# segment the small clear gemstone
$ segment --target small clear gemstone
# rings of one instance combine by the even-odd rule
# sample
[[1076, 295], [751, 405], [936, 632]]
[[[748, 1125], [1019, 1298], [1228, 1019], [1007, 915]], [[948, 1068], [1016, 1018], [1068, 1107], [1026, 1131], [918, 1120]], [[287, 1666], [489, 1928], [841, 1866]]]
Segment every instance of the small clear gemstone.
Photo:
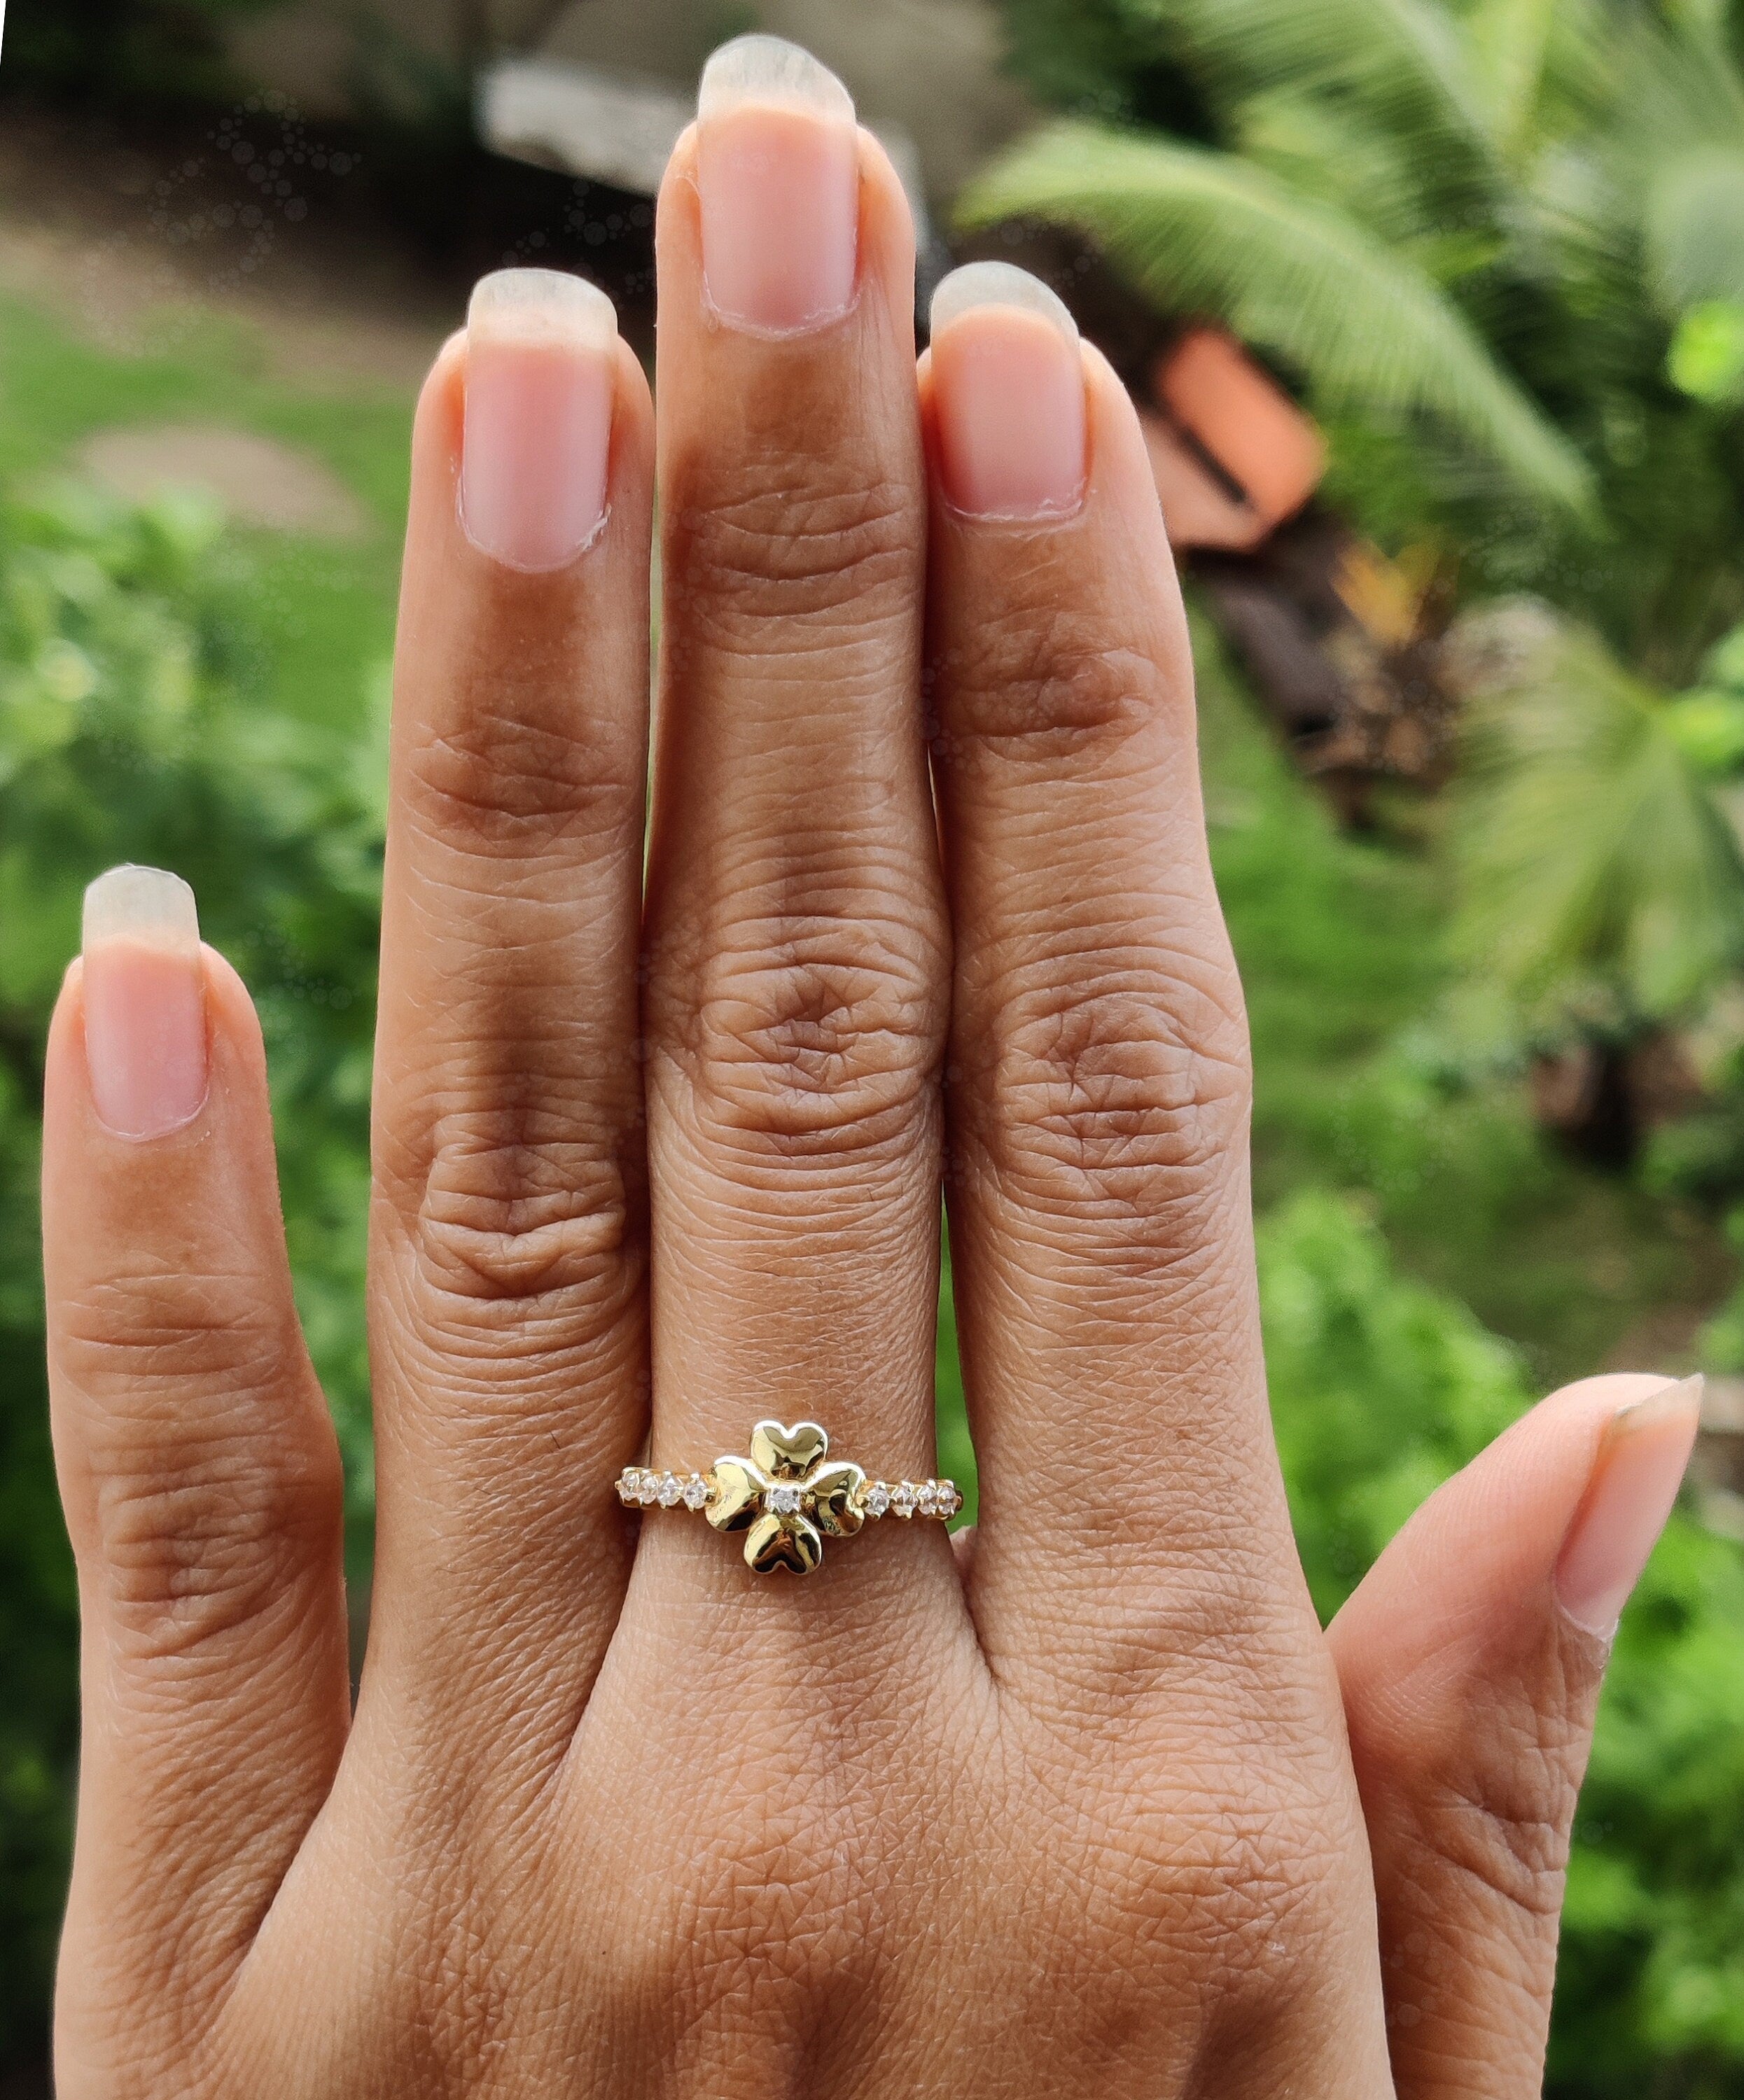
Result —
[[793, 1483], [779, 1483], [770, 1488], [766, 1498], [766, 1505], [770, 1512], [778, 1515], [788, 1516], [800, 1513], [802, 1502], [801, 1490], [798, 1485]]
[[867, 1514], [874, 1518], [880, 1518], [886, 1513], [891, 1504], [891, 1493], [888, 1485], [881, 1481], [874, 1481], [866, 1489], [863, 1498], [863, 1506]]
[[709, 1489], [706, 1481], [700, 1476], [692, 1475], [684, 1484], [682, 1491], [682, 1498], [686, 1507], [692, 1511], [702, 1509], [706, 1504], [709, 1498]]
[[638, 1476], [637, 1499], [643, 1507], [651, 1506], [657, 1501], [660, 1476], [656, 1473], [644, 1470]]
[[635, 1477], [634, 1469], [625, 1469], [616, 1483], [616, 1490], [620, 1502], [628, 1504], [634, 1501], [635, 1495]]
[[961, 1506], [961, 1497], [951, 1482], [946, 1481], [940, 1484], [938, 1499], [938, 1512], [941, 1516], [948, 1517], [956, 1514]]
[[675, 1507], [680, 1500], [682, 1493], [681, 1483], [673, 1474], [668, 1472], [660, 1477], [656, 1491], [657, 1498], [661, 1507], [669, 1508]]
[[939, 1490], [937, 1483], [929, 1481], [921, 1486], [917, 1498], [917, 1507], [920, 1514], [929, 1517], [938, 1515], [939, 1507]]
[[891, 1494], [891, 1506], [900, 1518], [912, 1517], [918, 1503], [918, 1491], [913, 1484], [905, 1481], [896, 1485]]

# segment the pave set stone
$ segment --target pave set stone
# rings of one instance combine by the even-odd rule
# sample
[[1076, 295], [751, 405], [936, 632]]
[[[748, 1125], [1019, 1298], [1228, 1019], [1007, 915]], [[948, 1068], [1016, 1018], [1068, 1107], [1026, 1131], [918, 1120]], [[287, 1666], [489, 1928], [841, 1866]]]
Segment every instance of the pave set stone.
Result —
[[[917, 1515], [947, 1520], [962, 1507], [962, 1497], [951, 1481], [935, 1479], [922, 1482], [868, 1480], [856, 1498], [865, 1518], [876, 1520], [890, 1514], [907, 1520]], [[625, 1468], [616, 1485], [620, 1501], [627, 1507], [675, 1508], [699, 1512], [707, 1509], [715, 1493], [712, 1476], [632, 1467]], [[779, 1515], [798, 1515], [803, 1507], [803, 1492], [797, 1483], [781, 1481], [770, 1485], [764, 1499], [770, 1513]]]

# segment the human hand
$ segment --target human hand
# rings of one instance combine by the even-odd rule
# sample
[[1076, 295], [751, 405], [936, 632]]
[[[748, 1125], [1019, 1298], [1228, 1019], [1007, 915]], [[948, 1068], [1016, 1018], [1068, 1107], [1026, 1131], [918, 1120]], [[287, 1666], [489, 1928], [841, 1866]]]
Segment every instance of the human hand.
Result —
[[[247, 998], [169, 877], [105, 878], [57, 1013], [48, 1063], [44, 1209], [55, 1436], [84, 1608], [86, 1742], [56, 2042], [62, 2100], [444, 2095], [1278, 2096], [1519, 2100], [1538, 2089], [1565, 1845], [1609, 1627], [1671, 1499], [1695, 1425], [1689, 1388], [1599, 1379], [1548, 1401], [1428, 1504], [1322, 1637], [1296, 1564], [1266, 1412], [1248, 1209], [1247, 1036], [1199, 814], [1186, 632], [1137, 423], [1118, 382], [1040, 289], [1008, 272], [953, 280], [916, 379], [909, 215], [887, 161], [827, 75], [759, 38], [718, 59], [660, 199], [659, 409], [597, 295], [541, 272], [488, 280], [420, 402], [397, 668], [377, 1065], [370, 1296], [380, 1511], [369, 1652], [354, 1722], [347, 1692], [337, 1455], [290, 1296], [259, 1038]], [[974, 1538], [888, 1515], [824, 1542], [815, 1574], [758, 1573], [697, 1515], [621, 1510], [612, 1483], [639, 1454], [682, 1476], [744, 1448], [757, 1418], [813, 1418], [873, 1476], [929, 1478], [941, 1183], [982, 1488]], [[657, 461], [665, 598], [646, 874], [649, 542]]]

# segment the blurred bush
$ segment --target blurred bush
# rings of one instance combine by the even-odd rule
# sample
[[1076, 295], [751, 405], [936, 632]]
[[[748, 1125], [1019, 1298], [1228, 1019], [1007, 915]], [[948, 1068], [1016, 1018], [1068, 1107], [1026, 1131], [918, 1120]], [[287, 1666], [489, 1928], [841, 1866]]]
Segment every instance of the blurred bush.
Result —
[[64, 1882], [76, 1724], [74, 1586], [53, 1485], [47, 1432], [36, 1205], [42, 1051], [47, 1020], [68, 958], [77, 951], [82, 888], [104, 867], [129, 858], [175, 867], [195, 885], [207, 937], [237, 964], [255, 992], [267, 1033], [286, 1204], [303, 1312], [347, 1448], [358, 1531], [366, 1537], [370, 1476], [360, 1299], [367, 1111], [383, 814], [385, 694], [360, 710], [355, 741], [336, 743], [259, 708], [244, 562], [208, 509], [191, 501], [130, 509], [73, 488], [0, 505], [0, 1679], [9, 1688], [0, 1716], [0, 2054], [41, 2028]]
[[[1676, 1514], [1625, 1619], [1614, 1656], [1572, 1857], [1548, 2085], [1550, 2100], [1734, 2100], [1744, 2084], [1744, 1564], [1735, 1546]], [[1349, 1200], [1309, 1189], [1289, 1200], [1263, 1221], [1259, 1236], [1262, 1302], [1273, 1409], [1299, 1542], [1317, 1607], [1329, 1617], [1417, 1502], [1521, 1411], [1531, 1396], [1517, 1358], [1457, 1302], [1398, 1273], [1377, 1230]]]

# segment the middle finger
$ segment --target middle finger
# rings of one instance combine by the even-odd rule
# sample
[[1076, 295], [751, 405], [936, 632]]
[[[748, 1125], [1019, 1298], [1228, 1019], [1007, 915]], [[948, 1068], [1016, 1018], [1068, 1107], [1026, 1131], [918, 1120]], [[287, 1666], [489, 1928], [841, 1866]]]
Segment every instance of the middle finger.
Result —
[[[717, 53], [704, 77], [698, 126], [679, 143], [660, 199], [658, 446], [664, 525], [664, 616], [647, 929], [649, 1131], [656, 1293], [654, 1463], [683, 1472], [740, 1451], [759, 1417], [823, 1421], [840, 1456], [894, 1480], [929, 1471], [938, 1230], [938, 1061], [945, 1006], [945, 933], [918, 701], [925, 491], [912, 359], [913, 231], [898, 183], [835, 78], [792, 46], [751, 37]], [[688, 1561], [682, 1581], [743, 1589], [737, 1546], [691, 1523], [658, 1520], [648, 1545]], [[857, 1567], [898, 1565], [869, 1535], [845, 1550]], [[940, 1531], [916, 1551], [954, 1582]]]

